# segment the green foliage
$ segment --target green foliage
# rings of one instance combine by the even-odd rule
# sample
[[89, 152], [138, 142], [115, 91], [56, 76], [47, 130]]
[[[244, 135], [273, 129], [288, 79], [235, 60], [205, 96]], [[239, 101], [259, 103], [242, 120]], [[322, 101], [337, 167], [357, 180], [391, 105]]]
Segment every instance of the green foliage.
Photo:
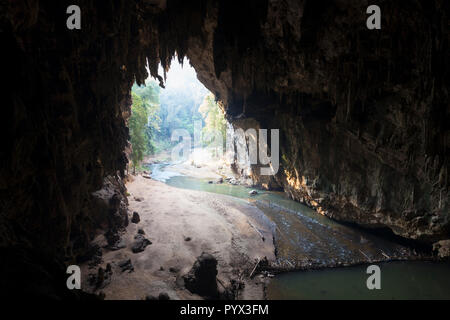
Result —
[[[212, 94], [208, 94], [208, 90], [199, 82], [193, 68], [183, 68], [174, 64], [169, 72], [166, 89], [161, 90], [157, 82], [150, 80], [146, 82], [146, 86], [133, 86], [132, 90], [133, 98], [132, 116], [130, 120], [130, 132], [133, 149], [132, 160], [134, 168], [138, 167], [144, 156], [150, 154], [155, 154], [169, 149], [178, 142], [171, 142], [171, 136], [175, 129], [186, 129], [192, 136], [194, 132], [194, 123], [199, 120], [205, 127], [202, 132], [207, 135], [219, 131], [225, 138], [226, 128], [226, 123], [223, 113], [216, 103]], [[147, 119], [144, 126], [144, 119]]]
[[204, 97], [203, 103], [200, 105], [199, 110], [205, 122], [204, 128], [202, 129], [203, 133], [203, 142], [205, 145], [209, 145], [213, 142], [215, 134], [220, 133], [223, 139], [222, 141], [223, 145], [219, 146], [217, 145], [212, 147], [224, 147], [226, 135], [226, 125], [227, 123], [224, 114], [222, 110], [216, 102], [214, 95], [210, 93]]
[[131, 116], [129, 120], [129, 125], [132, 148], [131, 158], [133, 166], [133, 172], [135, 173], [137, 167], [142, 160], [146, 150], [146, 138], [145, 133], [148, 115], [147, 110], [145, 106], [141, 97], [134, 93], [132, 93], [132, 97], [133, 101], [132, 110]]
[[159, 87], [155, 82], [150, 82], [144, 87], [134, 86], [132, 90], [132, 98], [133, 100], [131, 116], [129, 120], [129, 125], [132, 148], [131, 160], [133, 165], [133, 172], [135, 173], [136, 169], [140, 164], [145, 154], [153, 153], [155, 149], [153, 140], [160, 127], [159, 126], [161, 121], [159, 115], [160, 110], [159, 99]]
[[160, 115], [161, 121], [161, 129], [158, 135], [158, 140], [161, 146], [168, 148], [173, 144], [170, 140], [173, 131], [177, 129], [186, 129], [192, 136], [194, 132], [194, 125], [195, 121], [202, 121], [202, 116], [198, 111], [198, 107], [202, 101], [203, 97], [208, 91], [199, 83], [197, 79], [190, 79], [190, 81], [185, 83], [183, 86], [168, 86], [167, 89], [161, 91], [161, 97], [160, 95], [161, 105]]

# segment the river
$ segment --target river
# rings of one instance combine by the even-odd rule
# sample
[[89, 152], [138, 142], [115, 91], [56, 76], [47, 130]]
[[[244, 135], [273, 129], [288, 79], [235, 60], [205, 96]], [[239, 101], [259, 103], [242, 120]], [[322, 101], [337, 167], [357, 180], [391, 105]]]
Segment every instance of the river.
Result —
[[[351, 226], [344, 225], [323, 216], [311, 209], [286, 197], [284, 193], [268, 191], [258, 191], [258, 195], [250, 196], [248, 187], [226, 183], [212, 184], [206, 179], [200, 179], [181, 175], [170, 171], [170, 166], [163, 164], [151, 165], [153, 179], [163, 181], [173, 187], [223, 194], [251, 202], [261, 210], [275, 225], [274, 234], [277, 260], [274, 265], [276, 270], [296, 270], [298, 271], [278, 273], [270, 282], [267, 289], [267, 299], [435, 299], [439, 298], [450, 299], [450, 264], [420, 261], [416, 261], [419, 257], [414, 249]], [[381, 269], [382, 290], [368, 290], [366, 286], [367, 275], [366, 270], [368, 264], [377, 263]]]

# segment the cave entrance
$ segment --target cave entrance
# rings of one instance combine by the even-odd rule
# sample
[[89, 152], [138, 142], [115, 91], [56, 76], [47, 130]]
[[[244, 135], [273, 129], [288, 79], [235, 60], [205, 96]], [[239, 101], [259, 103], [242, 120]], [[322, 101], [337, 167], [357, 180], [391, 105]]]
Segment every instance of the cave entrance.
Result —
[[[140, 171], [146, 171], [151, 163], [158, 162], [172, 163], [177, 162], [188, 162], [195, 168], [208, 164], [212, 167], [212, 161], [219, 167], [218, 163], [224, 160], [224, 152], [227, 124], [224, 113], [211, 92], [199, 81], [195, 70], [186, 57], [180, 64], [176, 58], [172, 61], [170, 69], [165, 72], [161, 65], [158, 72], [165, 75], [164, 87], [151, 77], [146, 80], [144, 85], [140, 86], [136, 84], [132, 87], [132, 100], [131, 115], [128, 122], [131, 142], [130, 159], [131, 170], [133, 174]], [[155, 172], [154, 177], [158, 178]]]

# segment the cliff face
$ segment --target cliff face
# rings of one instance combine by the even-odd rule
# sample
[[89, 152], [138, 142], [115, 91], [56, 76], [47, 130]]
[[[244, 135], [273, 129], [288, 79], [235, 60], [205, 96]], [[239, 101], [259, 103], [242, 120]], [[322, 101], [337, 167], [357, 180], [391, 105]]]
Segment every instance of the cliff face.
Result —
[[[17, 1], [7, 2], [0, 14], [1, 37], [4, 50], [8, 56], [3, 70], [6, 80], [1, 121], [0, 212], [0, 246], [2, 250], [17, 247], [37, 254], [38, 260], [75, 261], [83, 252], [98, 226], [125, 223], [125, 219], [107, 217], [123, 213], [123, 190], [119, 183], [127, 162], [124, 152], [128, 138], [126, 123], [130, 110], [130, 89], [133, 82], [143, 83], [147, 75], [146, 61], [153, 76], [163, 80], [157, 73], [159, 61], [167, 69], [173, 55], [187, 56], [197, 71], [199, 79], [221, 100], [229, 119], [237, 127], [280, 128], [281, 169], [274, 178], [260, 177], [254, 169], [252, 180], [266, 187], [282, 186], [293, 198], [316, 207], [319, 212], [337, 219], [373, 226], [386, 226], [404, 237], [432, 241], [449, 237], [449, 132], [446, 126], [449, 119], [449, 2], [441, 0], [397, 2], [378, 0], [382, 13], [382, 30], [368, 31], [366, 25], [368, 1], [296, 1], [292, 0], [206, 1], [117, 1], [108, 4], [97, 1], [77, 1], [82, 11], [82, 30], [70, 31], [66, 27], [68, 1]], [[122, 200], [111, 199], [112, 210], [97, 209], [93, 193], [101, 188], [114, 180]]]
[[[137, 62], [132, 43], [137, 42], [133, 8], [128, 1], [117, 2], [113, 7], [102, 2], [82, 1], [84, 23], [82, 31], [71, 31], [66, 28], [66, 9], [71, 3], [46, 1], [10, 1], [0, 15], [1, 39], [8, 58], [4, 60], [3, 75], [5, 79], [0, 128], [1, 153], [0, 180], [0, 246], [3, 295], [18, 291], [48, 296], [61, 296], [65, 288], [65, 280], [53, 279], [65, 273], [63, 261], [69, 264], [76, 263], [89, 249], [89, 242], [101, 226], [118, 229], [127, 221], [123, 207], [126, 203], [121, 181], [127, 160], [124, 150], [128, 140], [127, 118], [130, 112], [130, 90], [135, 73], [140, 74], [134, 66]], [[111, 184], [105, 198], [94, 192], [104, 187], [104, 181]], [[35, 278], [41, 278], [46, 285], [36, 290]], [[58, 283], [55, 289], [51, 283]]]
[[449, 4], [442, 1], [397, 3], [382, 1], [378, 4], [382, 9], [382, 30], [371, 31], [366, 28], [366, 1], [286, 1], [248, 2], [242, 7], [230, 1], [208, 9], [204, 30], [204, 43], [199, 43], [196, 37], [189, 42], [187, 53], [203, 82], [223, 101], [229, 119], [236, 128], [280, 128], [281, 169], [275, 180], [260, 175], [254, 166], [252, 179], [263, 186], [275, 186], [274, 180], [293, 198], [316, 208], [318, 212], [339, 220], [358, 223], [370, 227], [387, 227], [403, 237], [428, 241], [434, 241], [449, 236], [448, 170], [449, 162], [448, 100]]

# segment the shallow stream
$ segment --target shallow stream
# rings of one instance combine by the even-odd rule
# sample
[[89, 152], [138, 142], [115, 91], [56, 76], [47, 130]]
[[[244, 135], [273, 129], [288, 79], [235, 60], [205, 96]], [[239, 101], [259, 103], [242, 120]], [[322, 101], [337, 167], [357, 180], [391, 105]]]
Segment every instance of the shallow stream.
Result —
[[[395, 260], [408, 260], [417, 258], [415, 250], [360, 229], [341, 224], [325, 217], [305, 206], [286, 197], [284, 193], [258, 190], [258, 194], [253, 196], [248, 193], [253, 190], [243, 186], [226, 183], [219, 184], [211, 183], [207, 180], [184, 176], [170, 171], [170, 166], [162, 164], [151, 165], [153, 179], [162, 181], [174, 187], [222, 194], [253, 202], [275, 225], [275, 242], [277, 250], [277, 260], [275, 267], [281, 270], [305, 270], [278, 274], [271, 281], [267, 290], [267, 298], [272, 299], [426, 299], [439, 298], [450, 299], [450, 265], [446, 263], [436, 263], [420, 261], [391, 261]], [[367, 290], [366, 281], [369, 276], [366, 272], [367, 265], [377, 263], [381, 269], [382, 290]]]

